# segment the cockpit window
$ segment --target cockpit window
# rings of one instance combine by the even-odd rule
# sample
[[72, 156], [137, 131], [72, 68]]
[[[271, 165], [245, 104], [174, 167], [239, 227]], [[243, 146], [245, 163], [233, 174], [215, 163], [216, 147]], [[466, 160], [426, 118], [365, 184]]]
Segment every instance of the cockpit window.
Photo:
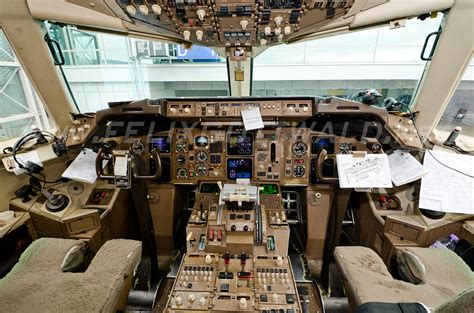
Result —
[[441, 139], [445, 139], [452, 130], [456, 127], [461, 127], [462, 131], [456, 142], [468, 144], [470, 148], [474, 148], [473, 140], [474, 134], [474, 64], [474, 58], [471, 56], [471, 60], [464, 73], [444, 112], [435, 130], [438, 132]]
[[333, 96], [352, 99], [361, 91], [374, 88], [382, 95], [379, 106], [385, 106], [383, 99], [392, 98], [399, 102], [410, 104], [413, 98], [413, 94], [425, 68], [425, 62], [420, 60], [420, 55], [425, 38], [429, 33], [437, 31], [443, 18], [441, 13], [435, 18], [427, 19], [423, 21], [416, 19], [407, 20], [405, 27], [391, 30], [388, 26], [304, 42], [292, 45], [282, 45], [271, 47], [255, 58], [254, 64], [252, 94], [258, 96], [279, 96], [290, 95]]
[[64, 71], [75, 99], [81, 112], [91, 112], [106, 108], [109, 102], [133, 100], [144, 98], [229, 96], [226, 61], [209, 48], [194, 45], [191, 50], [187, 50], [182, 46], [168, 43], [95, 32], [79, 30], [72, 27], [61, 27], [57, 25], [47, 23], [51, 38], [59, 42], [65, 59]]
[[42, 129], [51, 129], [52, 125], [44, 106], [31, 84], [29, 79], [24, 71], [13, 50], [4, 31], [0, 27], [0, 142], [18, 137], [32, 131], [30, 127], [34, 125]]

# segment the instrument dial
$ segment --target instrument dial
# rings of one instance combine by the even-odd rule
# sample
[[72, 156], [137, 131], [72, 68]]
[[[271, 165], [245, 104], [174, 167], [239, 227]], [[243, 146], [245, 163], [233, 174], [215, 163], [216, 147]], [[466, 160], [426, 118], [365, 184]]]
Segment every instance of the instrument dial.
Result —
[[177, 173], [177, 177], [181, 179], [184, 179], [188, 177], [188, 173], [186, 169], [182, 168], [178, 169]]
[[293, 144], [292, 149], [293, 154], [298, 157], [301, 157], [305, 155], [307, 151], [307, 146], [305, 143], [301, 142], [297, 142]]
[[258, 156], [258, 161], [262, 162], [266, 160], [267, 156], [267, 154], [265, 153], [259, 153]]
[[303, 177], [305, 174], [305, 166], [303, 165], [295, 165], [293, 169], [293, 176], [296, 177]]
[[339, 153], [342, 154], [350, 154], [352, 147], [353, 146], [349, 143], [341, 143], [339, 147]]
[[139, 140], [132, 143], [131, 148], [132, 152], [138, 155], [140, 155], [144, 153], [146, 149], [145, 148], [144, 144]]
[[182, 141], [178, 141], [176, 144], [176, 151], [179, 152], [183, 153], [187, 151], [187, 146], [186, 142]]
[[185, 155], [178, 155], [176, 159], [176, 163], [179, 165], [184, 165], [186, 163], [186, 159], [187, 160]]
[[196, 158], [198, 162], [202, 162], [203, 163], [207, 161], [208, 160], [208, 156], [207, 152], [206, 152], [202, 150], [201, 150], [196, 153]]
[[205, 165], [201, 164], [196, 167], [196, 175], [199, 176], [205, 176], [207, 173], [207, 167]]

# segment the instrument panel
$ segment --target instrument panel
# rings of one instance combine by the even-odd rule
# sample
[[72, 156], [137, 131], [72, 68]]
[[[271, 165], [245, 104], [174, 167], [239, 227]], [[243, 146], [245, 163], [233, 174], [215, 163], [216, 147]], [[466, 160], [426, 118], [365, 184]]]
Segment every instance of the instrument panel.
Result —
[[154, 32], [172, 37], [178, 40], [207, 46], [240, 47], [266, 46], [284, 42], [300, 33], [312, 31], [345, 14], [352, 6], [354, 0], [314, 0], [310, 1], [290, 0], [261, 0], [257, 1], [233, 0], [201, 0], [193, 1], [183, 0], [169, 1], [159, 0], [155, 1], [117, 0], [113, 3], [109, 2], [109, 7], [124, 20], [149, 29]]
[[239, 128], [228, 130], [193, 128], [195, 129], [176, 128], [167, 133], [159, 133], [150, 137], [149, 150], [158, 149], [163, 159], [169, 159], [170, 182], [178, 184], [197, 184], [201, 181], [233, 181], [237, 179], [249, 179], [255, 182], [278, 182], [283, 185], [306, 185], [320, 182], [314, 175], [315, 164], [320, 149], [325, 149], [328, 154], [323, 170], [324, 175], [328, 177], [335, 177], [335, 155], [339, 153], [345, 154], [355, 151], [368, 151], [367, 145], [352, 138], [327, 135], [304, 128], [285, 127], [283, 128], [265, 129], [247, 132]]

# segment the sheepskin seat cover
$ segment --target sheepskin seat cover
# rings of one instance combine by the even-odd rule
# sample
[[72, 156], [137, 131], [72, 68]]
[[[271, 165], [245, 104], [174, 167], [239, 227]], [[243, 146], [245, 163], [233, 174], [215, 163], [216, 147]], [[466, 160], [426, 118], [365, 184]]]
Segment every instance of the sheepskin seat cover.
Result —
[[98, 252], [85, 272], [81, 273], [61, 272], [61, 264], [64, 257], [70, 248], [78, 242], [70, 239], [42, 238], [33, 242], [22, 254], [19, 261], [14, 267], [0, 282], [0, 312], [113, 312], [125, 279], [132, 274], [141, 258], [141, 243], [137, 241], [120, 239], [107, 241]]
[[474, 274], [461, 258], [448, 249], [441, 249], [414, 247], [402, 248], [414, 254], [424, 263], [426, 270], [423, 283], [417, 285], [400, 280], [394, 279], [387, 269], [382, 259], [370, 248], [355, 246], [340, 246], [335, 248], [334, 255], [337, 264], [342, 274], [350, 306], [353, 310], [365, 302], [374, 302], [403, 303], [419, 302], [430, 308], [436, 308], [450, 299], [474, 286]]

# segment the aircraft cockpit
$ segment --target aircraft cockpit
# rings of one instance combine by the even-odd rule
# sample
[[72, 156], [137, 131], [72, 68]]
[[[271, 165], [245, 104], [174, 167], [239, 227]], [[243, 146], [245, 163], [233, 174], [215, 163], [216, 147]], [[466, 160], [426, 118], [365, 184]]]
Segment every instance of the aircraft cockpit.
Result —
[[262, 313], [357, 312], [470, 312], [474, 311], [473, 126], [473, 4], [467, 0], [420, 1], [384, 0], [249, 1], [75, 0], [0, 0], [0, 144], [1, 148], [0, 265], [0, 312], [258, 312]]

